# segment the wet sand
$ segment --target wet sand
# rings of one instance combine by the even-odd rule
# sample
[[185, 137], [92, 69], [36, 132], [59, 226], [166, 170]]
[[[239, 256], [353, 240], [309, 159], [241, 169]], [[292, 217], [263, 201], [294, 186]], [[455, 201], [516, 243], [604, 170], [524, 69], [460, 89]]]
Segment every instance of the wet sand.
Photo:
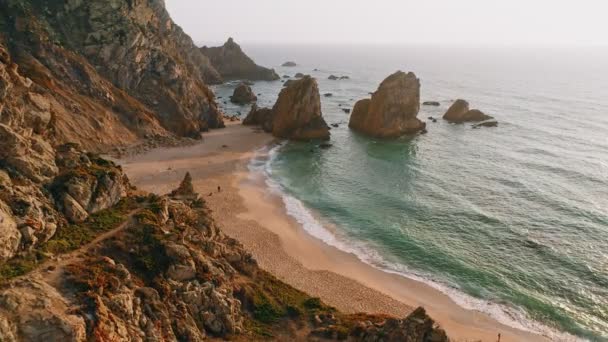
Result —
[[239, 240], [257, 259], [261, 267], [293, 286], [308, 293], [345, 312], [383, 313], [402, 317], [406, 315], [416, 306], [424, 306], [432, 317], [445, 329], [454, 341], [497, 341], [498, 332], [502, 336], [501, 341], [549, 341], [549, 339], [506, 326], [483, 313], [462, 308], [446, 295], [424, 283], [381, 271], [361, 261], [355, 256], [332, 247], [311, 236], [291, 217], [286, 212], [282, 199], [268, 189], [262, 176], [250, 173], [247, 166], [255, 151], [272, 142], [273, 138], [257, 129], [231, 123], [226, 129], [211, 131], [201, 143], [193, 146], [152, 150], [144, 154], [119, 161], [133, 183], [141, 189], [161, 194], [168, 192], [177, 186], [187, 171], [192, 174], [194, 186], [214, 211], [214, 217], [225, 233]]

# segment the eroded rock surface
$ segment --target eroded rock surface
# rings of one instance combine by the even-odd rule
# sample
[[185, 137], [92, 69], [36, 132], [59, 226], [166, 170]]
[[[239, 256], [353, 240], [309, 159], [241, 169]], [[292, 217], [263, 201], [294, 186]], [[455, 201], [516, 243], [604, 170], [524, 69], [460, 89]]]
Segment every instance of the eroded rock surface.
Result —
[[231, 102], [242, 105], [257, 101], [257, 97], [252, 90], [250, 86], [244, 83], [240, 83], [235, 89], [232, 96], [230, 98]]
[[458, 99], [451, 105], [442, 118], [450, 122], [457, 123], [472, 122], [476, 122], [488, 120], [494, 118], [476, 109], [469, 109], [469, 104], [466, 100]]
[[424, 122], [420, 121], [417, 117], [420, 106], [420, 83], [415, 74], [398, 71], [387, 78], [381, 83], [377, 91], [373, 93], [371, 99], [364, 99], [357, 102], [354, 107], [349, 122], [349, 127], [354, 130], [370, 136], [384, 138], [392, 138], [407, 134], [412, 134], [423, 130], [426, 126]]
[[318, 86], [316, 80], [310, 76], [306, 76], [301, 79], [295, 81], [281, 90], [278, 99], [273, 108], [272, 130], [272, 134], [277, 137], [298, 140], [322, 139], [327, 140], [330, 136], [328, 126], [322, 116], [320, 98]]

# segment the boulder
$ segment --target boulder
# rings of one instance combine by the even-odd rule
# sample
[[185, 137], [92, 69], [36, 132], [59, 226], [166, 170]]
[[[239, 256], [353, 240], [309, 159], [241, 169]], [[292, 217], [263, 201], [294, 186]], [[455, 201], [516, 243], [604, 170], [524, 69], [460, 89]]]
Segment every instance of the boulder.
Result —
[[296, 73], [294, 77], [297, 78], [303, 78], [305, 75], [302, 73]]
[[286, 87], [287, 87], [293, 83], [294, 82], [296, 81], [294, 80], [286, 80], [288, 81], [284, 82], [283, 86]]
[[296, 63], [292, 61], [290, 61], [283, 63], [282, 66], [285, 67], [296, 67], [297, 65]]
[[50, 144], [37, 134], [32, 135], [26, 132], [19, 133], [6, 125], [0, 123], [0, 159], [20, 173], [35, 182], [46, 182], [53, 178], [59, 171], [55, 163], [55, 152]]
[[247, 116], [243, 121], [243, 125], [257, 125], [261, 126], [264, 131], [271, 133], [272, 131], [272, 122], [273, 114], [272, 109], [268, 108], [260, 108], [255, 104], [253, 104], [251, 109]]
[[330, 135], [328, 127], [322, 116], [320, 98], [318, 86], [316, 80], [306, 75], [305, 77], [294, 82], [281, 90], [278, 99], [273, 108], [272, 133], [277, 137], [298, 140], [322, 139], [326, 140], [329, 139]]
[[328, 80], [337, 80], [340, 78], [334, 75], [330, 75], [328, 78]]
[[468, 101], [459, 99], [454, 102], [446, 112], [442, 118], [452, 123], [477, 122], [492, 119], [492, 117], [487, 115], [480, 111], [476, 109], [470, 110]]
[[275, 70], [259, 66], [249, 57], [244, 53], [239, 45], [230, 37], [223, 46], [217, 47], [207, 47], [205, 46], [199, 49], [204, 55], [208, 57], [211, 63], [225, 80], [245, 79], [252, 80], [274, 81], [280, 79]]
[[348, 127], [356, 131], [370, 136], [382, 138], [394, 138], [406, 134], [412, 134], [425, 129], [425, 124], [416, 117], [420, 106], [420, 82], [414, 73], [406, 73], [398, 71], [387, 78], [381, 83], [377, 91], [373, 93], [372, 98], [358, 101], [353, 108]]
[[342, 76], [338, 79], [343, 80], [347, 80], [351, 78], [348, 76]]
[[121, 168], [112, 162], [102, 159], [95, 155], [80, 151], [69, 144], [57, 147], [57, 164], [61, 166], [61, 174], [54, 179], [49, 188], [55, 200], [59, 204], [59, 208], [70, 222], [76, 223], [84, 221], [89, 215], [111, 207], [118, 203], [122, 198], [126, 196], [130, 185]]
[[237, 104], [241, 105], [246, 104], [253, 102], [257, 100], [257, 96], [255, 95], [250, 87], [244, 83], [240, 83], [235, 89], [232, 96], [230, 98], [231, 102]]

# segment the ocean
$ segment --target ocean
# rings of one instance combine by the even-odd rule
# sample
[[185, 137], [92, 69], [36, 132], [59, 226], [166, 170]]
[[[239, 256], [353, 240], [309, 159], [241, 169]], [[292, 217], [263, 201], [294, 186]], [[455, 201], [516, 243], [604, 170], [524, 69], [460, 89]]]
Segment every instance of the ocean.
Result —
[[[270, 156], [252, 163], [266, 172], [269, 186], [283, 196], [287, 211], [312, 235], [339, 248], [356, 254], [361, 260], [383, 270], [420, 280], [449, 294], [459, 305], [488, 313], [505, 324], [549, 335], [554, 340], [608, 341], [608, 48], [590, 47], [324, 46], [244, 46], [245, 51], [259, 64], [275, 68], [280, 76], [301, 72], [317, 78], [321, 94], [332, 93], [332, 97], [322, 97], [322, 112], [328, 124], [340, 124], [331, 130], [331, 149], [319, 149], [317, 143], [283, 142], [263, 153]], [[396, 70], [413, 71], [421, 79], [421, 101], [440, 101], [440, 107], [422, 106], [418, 117], [427, 122], [428, 134], [383, 141], [349, 131], [347, 109], [376, 89], [381, 81]], [[470, 124], [453, 125], [440, 118], [456, 98], [468, 99], [471, 106], [497, 118], [499, 127], [472, 129]], [[282, 82], [257, 82], [252, 87], [261, 106], [273, 106]], [[249, 109], [226, 102], [236, 84], [230, 83], [214, 88], [226, 113], [246, 115]], [[299, 65], [289, 69], [279, 66], [290, 59]], [[328, 81], [330, 75], [349, 76], [348, 80]], [[435, 124], [428, 117], [438, 118]]]

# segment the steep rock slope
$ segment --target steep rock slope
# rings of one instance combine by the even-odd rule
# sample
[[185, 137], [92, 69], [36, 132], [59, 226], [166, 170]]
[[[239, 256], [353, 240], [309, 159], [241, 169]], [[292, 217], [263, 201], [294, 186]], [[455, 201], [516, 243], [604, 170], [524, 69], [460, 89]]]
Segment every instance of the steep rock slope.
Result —
[[27, 275], [0, 286], [0, 337], [5, 341], [152, 341], [200, 341], [211, 339], [246, 341], [267, 339], [292, 340], [411, 341], [448, 341], [445, 334], [420, 307], [404, 319], [361, 314], [345, 315], [274, 278], [262, 270], [238, 242], [224, 235], [212, 218], [204, 202], [192, 189], [191, 178], [187, 176], [180, 187], [169, 196], [140, 196], [135, 199], [134, 214], [124, 216], [122, 222], [106, 238], [93, 245], [77, 249], [57, 261], [51, 261]]
[[[20, 65], [25, 76], [52, 92], [58, 83], [64, 90], [63, 94], [67, 99], [83, 97], [84, 105], [67, 106], [70, 112], [84, 112], [105, 104], [108, 108], [95, 108], [121, 124], [96, 122], [99, 127], [124, 126], [136, 135], [132, 140], [141, 135], [141, 126], [147, 126], [147, 121], [154, 121], [154, 125], [179, 135], [197, 137], [200, 131], [223, 126], [222, 118], [211, 92], [205, 82], [219, 82], [221, 78], [204, 55], [196, 48], [189, 37], [172, 22], [165, 9], [163, 1], [86, 1], [52, 2], [29, 0], [8, 0], [0, 3], [0, 22], [7, 47], [15, 62]], [[134, 112], [146, 113], [132, 118]], [[91, 121], [98, 118], [99, 114], [95, 113]], [[74, 124], [70, 121], [65, 122], [61, 124]], [[155, 129], [155, 134], [162, 132]]]
[[199, 50], [210, 59], [212, 64], [219, 72], [224, 79], [229, 80], [240, 79], [272, 81], [280, 78], [274, 69], [270, 69], [256, 65], [254, 61], [244, 53], [239, 45], [231, 37], [223, 46], [217, 47], [208, 47], [204, 46]]

